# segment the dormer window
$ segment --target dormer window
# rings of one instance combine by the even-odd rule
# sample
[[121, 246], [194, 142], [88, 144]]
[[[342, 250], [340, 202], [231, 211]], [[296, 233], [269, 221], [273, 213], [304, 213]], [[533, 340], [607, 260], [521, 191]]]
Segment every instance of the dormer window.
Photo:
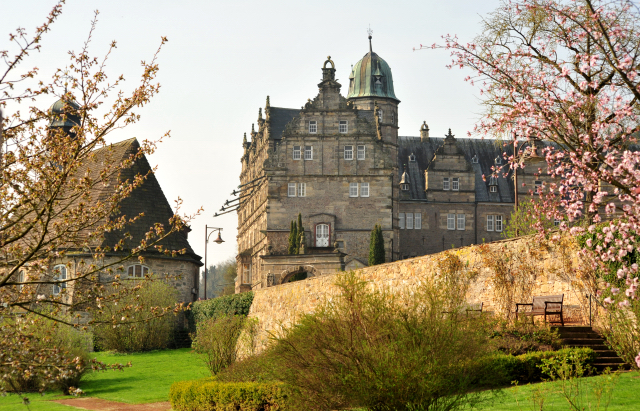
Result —
[[309, 133], [317, 133], [317, 121], [313, 120], [311, 121], [309, 121]]
[[412, 153], [409, 157], [409, 162], [415, 162], [416, 160], [416, 156]]
[[477, 164], [478, 162], [478, 158], [477, 154], [473, 156], [472, 159], [472, 163]]
[[492, 194], [493, 193], [497, 192], [497, 177], [493, 176], [490, 177], [489, 190]]
[[499, 156], [495, 158], [495, 164], [498, 165], [502, 164], [502, 158]]
[[409, 191], [409, 184], [405, 183], [401, 184], [400, 183], [401, 190], [404, 191]]

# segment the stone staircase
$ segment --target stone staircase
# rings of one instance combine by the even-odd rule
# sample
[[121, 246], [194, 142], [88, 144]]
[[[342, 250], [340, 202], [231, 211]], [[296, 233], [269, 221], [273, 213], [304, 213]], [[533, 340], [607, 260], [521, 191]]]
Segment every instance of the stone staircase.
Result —
[[595, 351], [597, 355], [594, 365], [597, 372], [601, 372], [608, 367], [613, 371], [620, 369], [630, 369], [629, 365], [624, 362], [616, 353], [608, 348], [605, 344], [605, 339], [599, 334], [593, 330], [591, 326], [553, 326], [552, 329], [558, 330], [559, 335], [563, 342], [563, 345], [570, 347], [588, 347]]

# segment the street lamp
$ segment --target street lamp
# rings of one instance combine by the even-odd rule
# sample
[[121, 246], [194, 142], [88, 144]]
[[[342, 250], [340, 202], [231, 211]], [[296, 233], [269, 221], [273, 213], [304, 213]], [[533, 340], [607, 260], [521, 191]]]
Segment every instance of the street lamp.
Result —
[[220, 244], [224, 242], [221, 237], [221, 232], [222, 228], [212, 227], [205, 225], [205, 262], [204, 285], [204, 299], [207, 300], [207, 289], [206, 291], [207, 283], [207, 275], [208, 271], [207, 258], [207, 245], [210, 237], [214, 232], [218, 232], [217, 239], [213, 240], [216, 244]]

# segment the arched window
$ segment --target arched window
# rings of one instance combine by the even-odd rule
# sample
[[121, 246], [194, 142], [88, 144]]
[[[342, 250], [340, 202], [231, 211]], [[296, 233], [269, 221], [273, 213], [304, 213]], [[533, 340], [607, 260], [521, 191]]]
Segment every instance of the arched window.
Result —
[[329, 225], [327, 224], [320, 224], [316, 225], [316, 247], [329, 247]]
[[149, 268], [143, 265], [139, 264], [135, 264], [130, 266], [129, 265], [127, 273], [129, 278], [144, 278], [149, 272]]
[[[54, 281], [59, 281], [67, 279], [67, 269], [65, 265], [60, 264], [53, 267], [53, 277]], [[54, 283], [53, 288], [53, 294], [58, 295], [64, 289], [66, 289], [66, 282], [64, 283]]]

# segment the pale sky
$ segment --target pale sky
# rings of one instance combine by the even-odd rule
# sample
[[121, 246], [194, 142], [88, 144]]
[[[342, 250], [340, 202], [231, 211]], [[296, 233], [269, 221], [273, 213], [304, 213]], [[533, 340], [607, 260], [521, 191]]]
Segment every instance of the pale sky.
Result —
[[[191, 213], [204, 206], [204, 212], [191, 224], [190, 245], [204, 259], [204, 225], [221, 227], [224, 244], [209, 244], [208, 263], [215, 264], [236, 255], [237, 215], [233, 213], [217, 218], [212, 218], [239, 183], [242, 134], [248, 133], [269, 94], [272, 106], [297, 108], [316, 95], [323, 64], [329, 54], [336, 65], [336, 76], [346, 96], [350, 68], [368, 52], [367, 27], [373, 29], [373, 50], [390, 64], [396, 96], [401, 100], [398, 115], [401, 136], [419, 136], [419, 126], [426, 120], [433, 136], [443, 136], [449, 127], [457, 137], [466, 136], [480, 116], [480, 108], [475, 89], [462, 80], [469, 72], [444, 67], [451, 59], [447, 50], [412, 51], [413, 47], [440, 42], [442, 34], [457, 34], [462, 41], [469, 42], [479, 33], [481, 17], [499, 7], [499, 0], [402, 1], [262, 1], [68, 0], [59, 19], [42, 41], [42, 50], [24, 63], [24, 68], [39, 66], [42, 80], [47, 81], [56, 69], [69, 64], [68, 51], [81, 49], [89, 30], [94, 9], [101, 12], [91, 48], [93, 55], [102, 56], [113, 39], [118, 45], [106, 70], [111, 79], [123, 73], [130, 89], [141, 73], [140, 61], [150, 59], [164, 35], [169, 40], [159, 57], [161, 91], [142, 112], [141, 122], [112, 136], [112, 143], [132, 137], [155, 139], [171, 129], [171, 136], [150, 159], [151, 165], [158, 165], [157, 177], [170, 204], [179, 196], [184, 200], [182, 212]], [[0, 50], [10, 49], [8, 34], [21, 26], [32, 35], [56, 2], [51, 0], [4, 1], [0, 15]], [[46, 109], [56, 98], [41, 101]]]

